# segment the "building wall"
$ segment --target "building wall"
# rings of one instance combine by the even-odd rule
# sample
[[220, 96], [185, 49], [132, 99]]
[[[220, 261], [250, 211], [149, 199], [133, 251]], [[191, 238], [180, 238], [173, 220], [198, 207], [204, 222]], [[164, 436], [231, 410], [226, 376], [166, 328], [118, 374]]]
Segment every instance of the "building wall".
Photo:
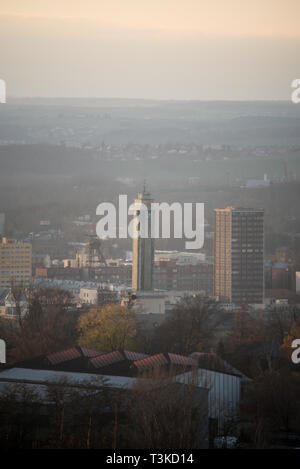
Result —
[[[223, 433], [225, 422], [238, 416], [240, 403], [241, 387], [241, 378], [237, 376], [230, 374], [209, 370], [199, 368], [197, 372], [197, 385], [203, 388], [209, 389], [208, 402], [208, 417], [211, 419], [217, 419], [219, 435]], [[188, 379], [193, 379], [190, 372], [177, 377], [180, 382], [187, 382]]]
[[[132, 288], [135, 290], [149, 291], [153, 289], [153, 277], [154, 255], [154, 239], [151, 238], [151, 205], [152, 201], [150, 194], [144, 192], [139, 194], [137, 199], [134, 200], [137, 207], [141, 203], [147, 206], [148, 210], [148, 238], [143, 238], [137, 235], [133, 239], [133, 254], [132, 277]], [[140, 210], [136, 209], [136, 216], [140, 216]], [[138, 224], [136, 234], [139, 229]]]
[[60, 267], [54, 267], [46, 268], [38, 267], [35, 271], [35, 276], [45, 278], [67, 279], [78, 280], [91, 280], [103, 283], [109, 283], [118, 285], [123, 284], [130, 286], [132, 277], [132, 265], [123, 265], [121, 266], [103, 266], [100, 268], [87, 269], [82, 268]]
[[98, 281], [101, 282], [116, 284], [118, 285], [123, 284], [131, 286], [132, 276], [132, 265], [127, 265], [113, 266], [107, 265], [109, 266], [103, 266], [99, 269], [95, 269], [93, 274], [93, 278]]
[[32, 276], [32, 247], [30, 243], [24, 243], [11, 239], [3, 238], [0, 244], [0, 287], [10, 287], [12, 281], [20, 284], [21, 282], [25, 287], [31, 282]]
[[98, 302], [98, 289], [86, 288], [81, 288], [80, 291], [79, 298], [82, 303], [89, 304], [95, 304], [95, 306]]
[[223, 300], [238, 304], [245, 303], [263, 303], [264, 291], [264, 213], [262, 209], [248, 209], [228, 207], [226, 209], [215, 209], [215, 249], [214, 256], [215, 260], [214, 273], [214, 294]]
[[286, 289], [290, 290], [295, 291], [295, 269], [293, 265], [289, 264], [284, 264], [280, 265], [280, 263], [276, 263], [272, 268], [272, 284], [271, 289]]
[[263, 303], [264, 295], [264, 214], [263, 210], [246, 209], [236, 209], [232, 211], [231, 228], [231, 302], [239, 304], [242, 303], [255, 303], [259, 304]]
[[300, 272], [296, 272], [296, 293], [299, 294], [300, 294]]
[[173, 261], [177, 263], [178, 264], [197, 264], [200, 262], [204, 262], [206, 257], [204, 253], [195, 252], [190, 252], [182, 251], [184, 252], [172, 251], [156, 251], [155, 254], [155, 261]]
[[184, 291], [202, 291], [207, 294], [211, 294], [213, 289], [213, 265], [209, 263], [199, 263], [195, 265], [185, 264], [187, 265], [181, 265], [171, 261], [161, 261], [155, 262], [154, 269], [154, 288], [158, 289]]
[[24, 317], [28, 311], [28, 305], [27, 301], [20, 301], [18, 307], [19, 305], [19, 311], [17, 308], [16, 302], [12, 299], [6, 299], [5, 304], [4, 311], [2, 310], [3, 315], [7, 318], [18, 318], [20, 313], [21, 317]]
[[158, 314], [164, 314], [165, 312], [165, 297], [160, 296], [156, 296], [152, 295], [154, 296], [147, 296], [137, 297], [136, 301], [135, 302], [135, 309], [142, 313], [151, 314], [149, 313]]
[[230, 302], [231, 294], [231, 208], [225, 209], [215, 209], [215, 227], [214, 250], [214, 295], [220, 297], [220, 299], [226, 299]]

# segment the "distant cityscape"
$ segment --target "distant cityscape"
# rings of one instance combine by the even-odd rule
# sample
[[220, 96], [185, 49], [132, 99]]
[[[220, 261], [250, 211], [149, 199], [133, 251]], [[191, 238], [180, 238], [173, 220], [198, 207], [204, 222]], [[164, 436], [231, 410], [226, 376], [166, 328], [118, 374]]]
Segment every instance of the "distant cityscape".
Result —
[[[84, 460], [95, 454], [98, 465], [117, 464], [140, 468], [150, 464], [203, 465], [203, 455], [220, 457], [221, 466], [238, 456], [244, 464], [251, 449], [300, 450], [300, 145], [299, 0], [163, 0], [0, 1], [0, 449], [9, 450], [8, 461], [22, 449], [84, 449]], [[252, 452], [257, 461], [280, 452]]]
[[[74, 307], [82, 308], [90, 304], [98, 304], [99, 292], [105, 290], [121, 301], [123, 296], [127, 297], [129, 292], [153, 292], [153, 304], [147, 303], [146, 313], [158, 313], [155, 303], [155, 291], [160, 299], [165, 298], [159, 312], [163, 314], [182, 296], [199, 294], [212, 297], [224, 303], [227, 309], [236, 310], [242, 306], [252, 310], [263, 311], [300, 304], [300, 273], [287, 247], [278, 248], [275, 254], [265, 258], [264, 249], [264, 213], [262, 209], [228, 207], [215, 209], [215, 221], [214, 232], [209, 226], [206, 234], [205, 249], [198, 251], [155, 250], [155, 240], [137, 238], [133, 240], [133, 251], [126, 251], [124, 257], [106, 258], [103, 253], [103, 242], [94, 235], [87, 235], [85, 243], [69, 242], [64, 254], [70, 253], [70, 244], [75, 255], [73, 258], [64, 257], [63, 249], [57, 258], [53, 256], [51, 245], [64, 236], [60, 230], [49, 229], [50, 220], [41, 220], [40, 225], [43, 229], [38, 233], [31, 233], [24, 241], [5, 238], [5, 213], [0, 214], [1, 241], [0, 250], [1, 315], [14, 316], [13, 308], [4, 308], [12, 284], [20, 284], [25, 288], [54, 287], [70, 291], [73, 296]], [[78, 217], [74, 224], [81, 227], [92, 226], [90, 214]], [[144, 195], [140, 194], [141, 200], [145, 203]]]
[[[294, 341], [300, 339], [300, 239], [299, 204], [300, 144], [297, 131], [297, 112], [286, 104], [253, 106], [260, 115], [260, 129], [257, 133], [257, 117], [248, 117], [252, 104], [220, 104], [220, 120], [209, 102], [206, 117], [201, 103], [147, 107], [149, 103], [131, 108], [127, 104], [109, 109], [54, 107], [36, 111], [42, 125], [29, 126], [25, 118], [28, 104], [21, 104], [8, 107], [8, 120], [14, 137], [4, 139], [0, 129], [1, 170], [0, 175], [0, 426], [0, 446], [86, 448], [176, 447], [184, 444], [189, 448], [283, 448], [299, 446], [299, 367]], [[204, 245], [198, 249], [186, 249], [186, 235], [152, 238], [152, 202], [172, 204], [175, 199], [181, 204], [204, 203]], [[137, 237], [97, 236], [97, 205], [107, 202], [117, 208], [119, 194], [127, 194], [128, 203], [144, 204], [147, 209], [148, 237], [138, 236], [141, 222], [139, 208], [131, 215]], [[288, 136], [284, 112], [292, 113]], [[124, 131], [123, 112], [131, 116]], [[20, 434], [20, 425], [24, 425], [27, 431]], [[197, 220], [192, 215], [191, 228]], [[115, 220], [121, 215], [116, 208]]]

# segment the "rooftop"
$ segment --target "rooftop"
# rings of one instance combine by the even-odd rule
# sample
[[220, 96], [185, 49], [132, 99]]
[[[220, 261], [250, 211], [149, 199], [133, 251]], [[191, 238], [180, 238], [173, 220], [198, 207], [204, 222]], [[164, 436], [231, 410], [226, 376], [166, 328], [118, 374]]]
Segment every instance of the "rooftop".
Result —
[[[213, 353], [205, 353], [195, 352], [188, 356], [168, 352], [149, 355], [140, 352], [124, 350], [117, 350], [106, 352], [78, 346], [61, 351], [43, 355], [16, 363], [12, 367], [8, 367], [0, 373], [0, 380], [9, 377], [10, 370], [31, 370], [36, 377], [35, 371], [39, 371], [50, 375], [59, 371], [74, 374], [78, 373], [84, 380], [90, 375], [95, 377], [95, 375], [106, 376], [134, 377], [157, 368], [167, 369], [171, 369], [177, 374], [197, 368], [209, 370], [245, 378], [243, 374], [234, 368], [228, 363]], [[12, 372], [17, 375], [17, 371]], [[28, 375], [29, 371], [25, 373]]]

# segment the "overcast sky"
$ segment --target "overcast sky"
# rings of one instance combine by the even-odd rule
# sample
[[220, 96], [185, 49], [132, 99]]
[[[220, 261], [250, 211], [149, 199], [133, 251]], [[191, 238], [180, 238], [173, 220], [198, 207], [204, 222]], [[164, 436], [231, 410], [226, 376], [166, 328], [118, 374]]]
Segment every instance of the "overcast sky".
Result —
[[238, 99], [290, 99], [292, 79], [300, 77], [300, 0], [0, 0], [0, 78], [5, 79], [9, 96], [150, 98], [161, 99]]

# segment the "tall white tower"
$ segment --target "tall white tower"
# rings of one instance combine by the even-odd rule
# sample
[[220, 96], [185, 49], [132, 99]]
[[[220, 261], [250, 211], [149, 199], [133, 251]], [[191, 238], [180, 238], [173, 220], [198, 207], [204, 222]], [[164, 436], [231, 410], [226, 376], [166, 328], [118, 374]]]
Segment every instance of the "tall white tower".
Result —
[[140, 228], [140, 223], [136, 223], [136, 236], [133, 237], [133, 256], [132, 279], [132, 289], [138, 291], [149, 291], [153, 290], [153, 280], [154, 258], [154, 240], [151, 236], [151, 203], [154, 201], [144, 187], [143, 192], [138, 194], [138, 198], [134, 200], [137, 208], [135, 212], [136, 217], [141, 217], [141, 211], [138, 207], [142, 204], [147, 207], [147, 215], [148, 222], [146, 223], [147, 237], [140, 236], [139, 232]]

